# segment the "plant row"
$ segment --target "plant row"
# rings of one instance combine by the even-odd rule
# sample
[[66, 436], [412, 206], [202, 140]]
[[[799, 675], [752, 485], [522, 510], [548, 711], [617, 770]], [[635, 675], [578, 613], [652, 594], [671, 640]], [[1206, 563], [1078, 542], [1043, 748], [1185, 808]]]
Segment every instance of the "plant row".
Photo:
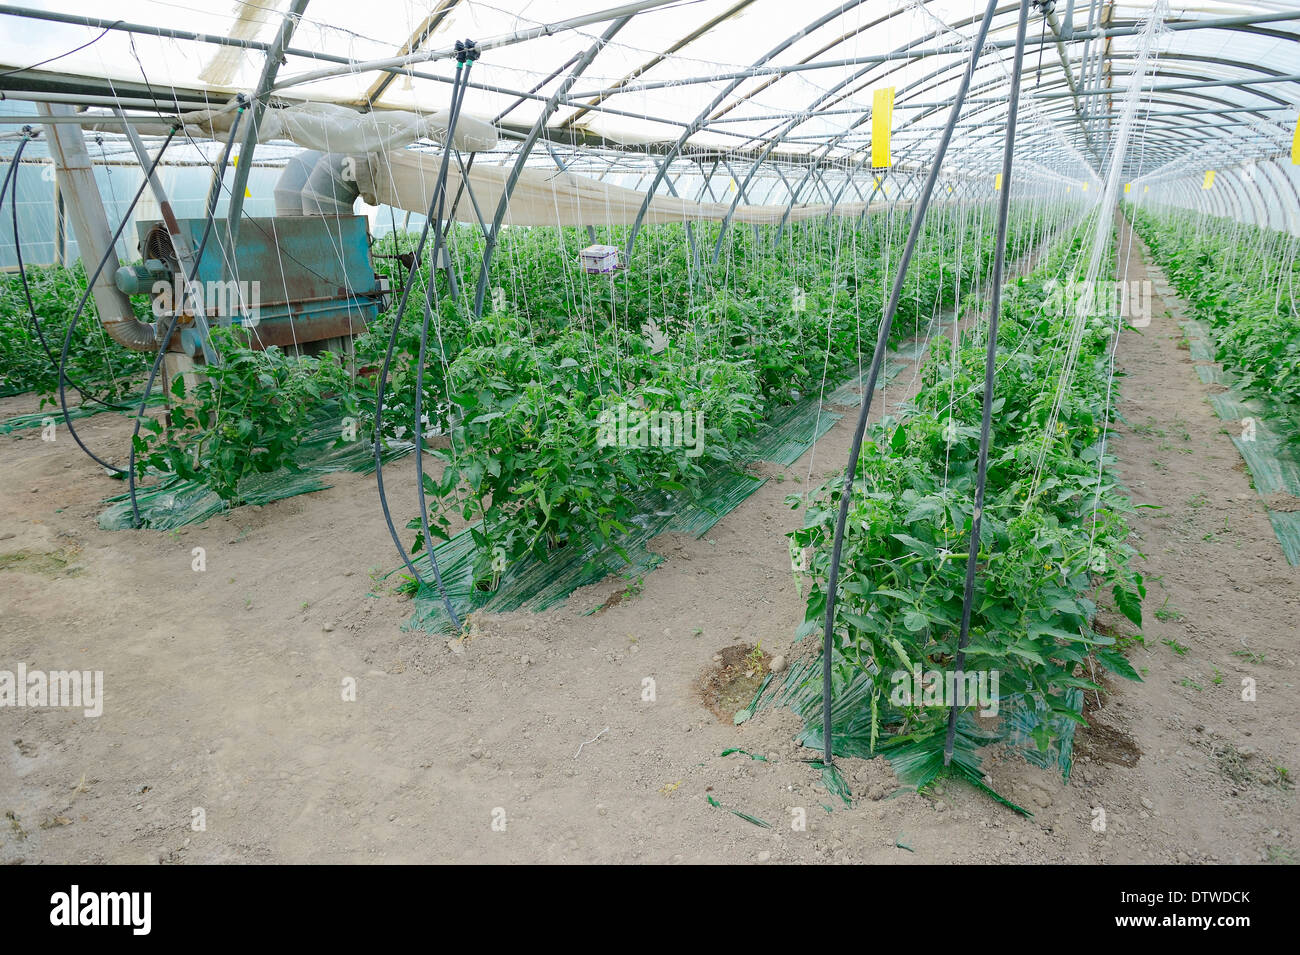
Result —
[[[1036, 271], [1006, 287], [1000, 319], [990, 450], [965, 674], [993, 675], [994, 698], [982, 702], [984, 710], [1029, 712], [1034, 742], [1044, 752], [1060, 737], [1065, 720], [1084, 723], [1076, 689], [1095, 690], [1101, 669], [1138, 679], [1112, 637], [1098, 631], [1094, 593], [1101, 592], [1136, 626], [1141, 626], [1142, 578], [1129, 569], [1126, 517], [1131, 509], [1114, 475], [1106, 441], [1113, 396], [1108, 352], [1118, 328], [1116, 318], [1050, 307], [1053, 287], [1080, 269], [1079, 247], [1091, 230], [1082, 225]], [[937, 338], [923, 367], [921, 389], [902, 421], [888, 416], [870, 429], [862, 450], [846, 527], [836, 617], [832, 680], [837, 696], [867, 680], [860, 725], [870, 725], [870, 749], [904, 741], [942, 749], [952, 694], [921, 692], [914, 674], [946, 674], [955, 671], [976, 478], [986, 346], [983, 329], [975, 326], [954, 342]], [[821, 633], [826, 605], [826, 584], [842, 477], [805, 496], [791, 496], [792, 507], [806, 507], [803, 527], [789, 536], [796, 579], [810, 584], [802, 635]], [[1063, 378], [1064, 352], [1075, 330], [1079, 347], [1073, 374]], [[962, 709], [981, 709], [971, 698]]]
[[1293, 416], [1300, 407], [1300, 306], [1295, 295], [1300, 278], [1296, 237], [1226, 220], [1190, 220], [1189, 215], [1156, 213], [1129, 207], [1128, 216], [1177, 291], [1193, 307], [1196, 317], [1211, 326], [1217, 343], [1217, 359], [1236, 375], [1236, 387], [1249, 395], [1289, 407], [1288, 420], [1278, 423], [1292, 447], [1300, 451], [1300, 428], [1295, 428]]

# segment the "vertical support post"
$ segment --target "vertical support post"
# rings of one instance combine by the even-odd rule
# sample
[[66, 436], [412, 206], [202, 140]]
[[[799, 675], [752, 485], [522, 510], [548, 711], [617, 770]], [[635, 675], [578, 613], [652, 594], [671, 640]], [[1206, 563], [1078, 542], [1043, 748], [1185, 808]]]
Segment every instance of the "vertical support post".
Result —
[[262, 74], [255, 92], [245, 133], [232, 183], [228, 218], [229, 248], [232, 256], [236, 248], [247, 183], [259, 134], [260, 123], [267, 107], [267, 101], [274, 86], [277, 74], [284, 61], [284, 52], [291, 38], [297, 23], [303, 16], [309, 0], [292, 0], [289, 11], [285, 15], [275, 38], [266, 54]]
[[[69, 209], [81, 257], [87, 263], [95, 263], [109, 251], [113, 240], [105, 209], [81, 129], [73, 125], [54, 122], [46, 125], [48, 143], [61, 192], [71, 197]], [[129, 298], [115, 287], [114, 276], [118, 261], [113, 251], [105, 267], [95, 279], [91, 291], [101, 323], [135, 323], [136, 317]], [[74, 114], [72, 107], [60, 104], [37, 102], [37, 116], [57, 118]], [[15, 172], [13, 201], [17, 200], [17, 172]]]
[[843, 482], [828, 578], [827, 601], [824, 623], [822, 663], [823, 679], [823, 765], [832, 764], [832, 676], [834, 644], [834, 613], [845, 529], [861, 447], [893, 320], [900, 300], [907, 271], [924, 221], [930, 198], [961, 110], [965, 102], [997, 5], [997, 0], [989, 1], [970, 55], [970, 61], [963, 75], [914, 215], [887, 306], [881, 324]]
[[631, 20], [632, 16], [624, 16], [614, 21], [576, 63], [573, 69], [548, 100], [526, 138], [520, 146], [517, 159], [507, 179], [489, 232], [486, 236], [483, 257], [475, 296], [474, 313], [476, 317], [481, 316], [486, 292], [490, 266], [511, 196], [529, 156], [547, 122], [557, 109], [560, 102], [607, 43]]
[[[1002, 183], [999, 199], [994, 271], [992, 276], [990, 311], [987, 328], [986, 359], [980, 440], [970, 538], [968, 550], [959, 643], [955, 662], [956, 680], [961, 681], [969, 637], [987, 472], [997, 351], [997, 334], [1003, 284], [1017, 114], [1030, 0], [1020, 0], [1020, 6], [1001, 173]], [[944, 750], [944, 766], [950, 765], [954, 748], [957, 714], [957, 702], [951, 701], [948, 717]]]
[[[189, 240], [182, 232], [173, 209], [156, 171], [147, 172], [149, 186], [158, 205], [175, 252], [181, 275], [185, 280], [184, 295], [188, 300], [194, 316], [194, 323], [199, 335], [206, 363], [214, 366], [219, 364], [219, 357], [212, 343], [207, 319], [205, 297], [201, 291], [202, 285], [194, 278], [197, 274], [194, 256], [189, 246]], [[142, 170], [150, 171], [152, 163], [142, 140], [132, 124], [128, 122], [124, 124], [125, 133], [140, 164]], [[119, 109], [115, 112], [125, 120], [125, 114]]]

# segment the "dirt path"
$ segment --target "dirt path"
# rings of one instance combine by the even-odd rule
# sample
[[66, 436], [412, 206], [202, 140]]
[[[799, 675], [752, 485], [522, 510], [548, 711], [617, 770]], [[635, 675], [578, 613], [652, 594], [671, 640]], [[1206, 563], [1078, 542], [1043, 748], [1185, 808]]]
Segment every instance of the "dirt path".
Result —
[[[1294, 673], [1297, 577], [1277, 552], [1267, 521], [1208, 405], [1170, 317], [1158, 316], [1145, 335], [1123, 337], [1123, 413], [1143, 429], [1118, 443], [1123, 472], [1138, 500], [1166, 505], [1135, 519], [1152, 584], [1148, 615], [1167, 595], [1186, 620], [1153, 623], [1135, 662], [1149, 671], [1146, 684], [1121, 687], [1098, 715], [1114, 732], [1092, 734], [1072, 787], [1011, 757], [991, 760], [993, 783], [1037, 812], [1025, 820], [963, 786], [928, 797], [901, 794], [884, 762], [843, 761], [858, 802], [850, 811], [835, 803], [789, 742], [797, 723], [788, 713], [766, 713], [738, 728], [719, 720], [700, 703], [700, 681], [726, 647], [759, 642], [771, 653], [786, 652], [803, 608], [793, 588], [784, 534], [801, 520], [783, 498], [837, 472], [846, 456], [854, 415], [846, 415], [808, 455], [774, 477], [703, 539], [659, 539], [667, 561], [606, 611], [582, 616], [631, 583], [607, 579], [550, 612], [490, 617], [461, 648], [401, 628], [410, 603], [386, 593], [373, 598], [367, 572], [397, 563], [379, 515], [373, 477], [339, 474], [330, 490], [230, 514], [173, 534], [100, 532], [98, 500], [119, 486], [91, 469], [68, 439], [43, 444], [36, 431], [0, 438], [0, 554], [63, 555], [0, 571], [0, 668], [101, 669], [105, 675], [105, 713], [94, 720], [64, 709], [0, 709], [0, 861], [50, 862], [385, 861], [790, 862], [1245, 861], [1295, 850], [1293, 793], [1249, 778], [1279, 764], [1295, 769]], [[92, 448], [125, 447], [126, 421], [104, 416], [83, 423]], [[877, 403], [877, 415], [911, 392], [913, 369], [906, 366]], [[1247, 672], [1260, 681], [1257, 704], [1235, 703], [1236, 683]], [[414, 486], [410, 460], [386, 470], [398, 495]], [[706, 797], [769, 822], [766, 830], [708, 803]], [[1105, 834], [1090, 829], [1094, 805], [1108, 811]], [[206, 572], [191, 570], [192, 547], [206, 548]], [[0, 415], [32, 409], [12, 398], [0, 403]], [[1190, 648], [1180, 657], [1159, 641], [1169, 637]], [[341, 699], [348, 679], [356, 681], [356, 702]], [[1245, 644], [1262, 662], [1231, 656]], [[721, 751], [738, 745], [766, 761]], [[1231, 742], [1242, 759], [1214, 755]], [[206, 829], [191, 826], [201, 808]]]

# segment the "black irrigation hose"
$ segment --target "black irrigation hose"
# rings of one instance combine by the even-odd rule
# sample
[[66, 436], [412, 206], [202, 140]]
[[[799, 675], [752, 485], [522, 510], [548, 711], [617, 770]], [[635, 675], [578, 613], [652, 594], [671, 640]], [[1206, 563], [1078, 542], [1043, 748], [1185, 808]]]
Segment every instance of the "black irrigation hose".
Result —
[[438, 204], [434, 221], [435, 237], [426, 294], [417, 364], [416, 388], [414, 399], [415, 460], [421, 527], [434, 571], [435, 579], [449, 616], [457, 630], [461, 629], [461, 624], [450, 603], [433, 555], [433, 541], [430, 529], [423, 471], [423, 434], [422, 405], [428, 333], [437, 291], [437, 269], [446, 236], [441, 224], [446, 207], [446, 183], [454, 134], [467, 87], [469, 71], [477, 54], [476, 49], [471, 57], [467, 57], [463, 70], [463, 78], [458, 94], [453, 98], [439, 179], [440, 184], [436, 189]]
[[[1001, 177], [1002, 188], [999, 200], [994, 270], [991, 280], [991, 301], [988, 325], [981, 429], [973, 513], [967, 559], [959, 642], [955, 663], [958, 685], [962, 678], [969, 635], [987, 471], [997, 350], [997, 332], [1003, 285], [1013, 157], [1028, 15], [1029, 0], [1021, 0], [1010, 90]], [[956, 700], [950, 702], [944, 750], [944, 766], [950, 765], [954, 748], [957, 714]]]
[[907, 271], [950, 140], [966, 97], [997, 6], [997, 0], [989, 0], [971, 55], [970, 63], [964, 73], [923, 189], [916, 201], [907, 241], [900, 260], [890, 299], [882, 320], [846, 469], [835, 531], [829, 574], [824, 625], [822, 662], [823, 678], [823, 764], [829, 766], [832, 762], [832, 662], [835, 603], [846, 523], [863, 439], [894, 316], [900, 300]]
[[[383, 481], [383, 461], [382, 416], [385, 389], [403, 317], [433, 221], [440, 208], [440, 199], [445, 194], [446, 176], [453, 131], [470, 66], [479, 53], [470, 41], [473, 60], [464, 43], [457, 41], [457, 70], [453, 80], [452, 105], [441, 173], [435, 187], [421, 235], [413, 254], [413, 266], [409, 272], [394, 318], [388, 346], [377, 384], [376, 409], [373, 439], [378, 490], [383, 514], [391, 537], [405, 565], [417, 583], [424, 583], [394, 524]], [[457, 631], [464, 627], [448, 597], [434, 553], [433, 543], [426, 528], [424, 540], [437, 587], [450, 620]], [[419, 469], [421, 425], [417, 412], [415, 426], [417, 437], [417, 473]], [[422, 523], [427, 529], [427, 512], [423, 506], [423, 485], [421, 477], [419, 484], [422, 507]], [[436, 281], [436, 259], [430, 270], [430, 282]], [[427, 319], [423, 329], [427, 335]], [[417, 386], [417, 403], [420, 390]]]
[[69, 413], [65, 388], [67, 359], [73, 335], [95, 283], [111, 256], [115, 255], [116, 245], [130, 220], [133, 211], [157, 166], [175, 134], [177, 127], [173, 127], [169, 133], [122, 218], [95, 270], [88, 276], [86, 288], [83, 292], [65, 335], [58, 366], [59, 380], [59, 400], [66, 427], [76, 443], [89, 457], [111, 473], [120, 475], [125, 473], [122, 469], [107, 463], [91, 452], [77, 433]]
[[[17, 270], [29, 314], [29, 319], [41, 347], [57, 372], [60, 362], [54, 355], [42, 330], [32, 296], [22, 255], [18, 221], [17, 171], [25, 145], [37, 136], [29, 127], [24, 129], [24, 137], [19, 144], [4, 180], [0, 187], [0, 208], [2, 210], [11, 175], [14, 182], [14, 194], [11, 200], [12, 222]], [[89, 393], [82, 385], [68, 377], [67, 381], [81, 396], [84, 403], [93, 402], [111, 410], [124, 410], [130, 406], [111, 403]]]
[[24, 137], [8, 167], [4, 179], [0, 183], [0, 208], [2, 208], [11, 178], [15, 178], [15, 197], [17, 192], [16, 179], [16, 172], [21, 155], [27, 141], [36, 135], [28, 126], [23, 129]]
[[[135, 477], [136, 467], [136, 443], [145, 414], [148, 399], [172, 337], [183, 306], [183, 301], [174, 304], [165, 334], [161, 337], [135, 419], [129, 452], [127, 475], [132, 512], [132, 528], [137, 529], [141, 526]], [[204, 230], [195, 252], [193, 264], [185, 284], [187, 290], [194, 282], [213, 226], [219, 193], [214, 191], [209, 197]], [[224, 174], [245, 107], [241, 105], [238, 109], [232, 123], [229, 137], [217, 169]], [[150, 176], [146, 175], [145, 183], [149, 182]]]

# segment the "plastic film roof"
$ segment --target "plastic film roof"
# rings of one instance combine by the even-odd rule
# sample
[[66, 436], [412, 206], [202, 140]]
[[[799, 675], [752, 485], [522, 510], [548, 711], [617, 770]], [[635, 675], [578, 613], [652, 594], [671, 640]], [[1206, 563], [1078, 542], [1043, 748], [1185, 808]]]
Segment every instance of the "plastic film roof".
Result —
[[[612, 0], [308, 0], [297, 18], [276, 78], [275, 104], [322, 100], [360, 109], [446, 110], [455, 61], [444, 55], [386, 72], [366, 62], [421, 51], [447, 51], [457, 39], [494, 40], [551, 23], [550, 34], [488, 48], [474, 67], [464, 111], [502, 127], [507, 148], [538, 126], [543, 141], [588, 150], [574, 171], [598, 155], [594, 168], [643, 167], [663, 155], [726, 160], [734, 177], [753, 163], [823, 165], [870, 176], [871, 106], [876, 89], [895, 87], [892, 154], [899, 168], [927, 164], [965, 69], [985, 2], [977, 0], [644, 0], [640, 8], [565, 29], [564, 21], [619, 8]], [[11, 98], [28, 91], [171, 99], [182, 110], [256, 89], [292, 0], [204, 4], [157, 0], [32, 0], [20, 7], [0, 3], [0, 89]], [[1124, 169], [1126, 178], [1147, 181], [1265, 160], [1288, 166], [1300, 95], [1300, 2], [1204, 2], [1170, 6], [1165, 29], [1156, 37]], [[1017, 142], [1021, 175], [1085, 181], [1104, 173], [1141, 44], [1139, 29], [1153, 5], [1081, 0], [1054, 0], [1031, 7]], [[999, 163], [1019, 3], [1000, 2], [945, 167], [956, 175], [983, 175]], [[337, 72], [310, 82], [294, 81], [323, 69]], [[550, 163], [553, 158], [539, 148], [529, 161]]]

